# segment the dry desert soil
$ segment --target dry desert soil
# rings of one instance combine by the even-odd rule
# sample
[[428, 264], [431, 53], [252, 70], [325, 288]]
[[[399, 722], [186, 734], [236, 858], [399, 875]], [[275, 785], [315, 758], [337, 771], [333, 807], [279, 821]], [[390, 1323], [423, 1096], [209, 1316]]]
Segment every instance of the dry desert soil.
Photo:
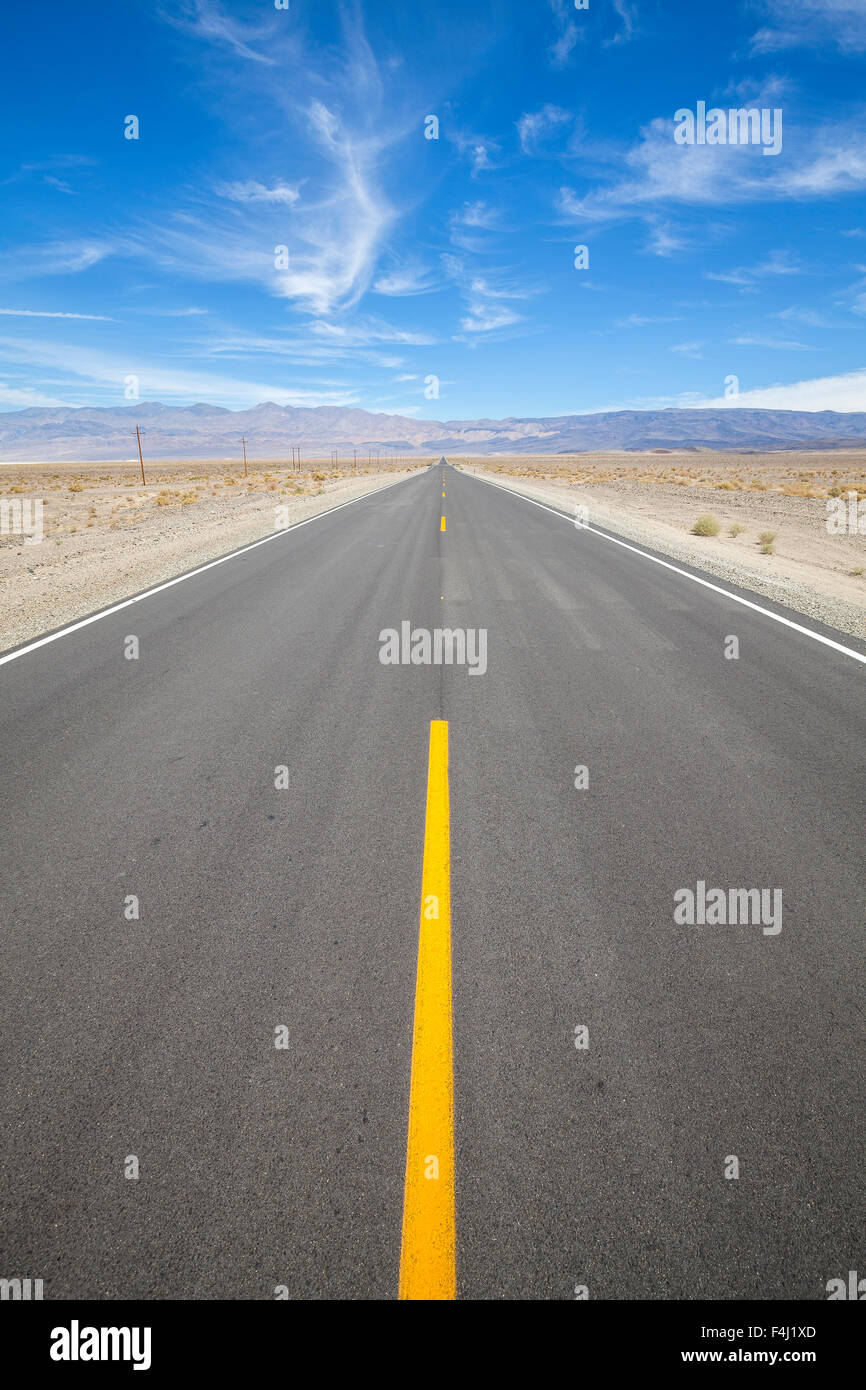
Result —
[[[866, 517], [861, 518], [858, 531], [832, 534], [828, 527], [828, 508], [843, 502], [847, 520], [850, 500], [866, 502], [866, 451], [739, 454], [702, 451], [590, 454], [550, 457], [466, 458], [462, 466], [574, 515], [584, 506], [590, 523], [701, 569], [718, 578], [773, 599], [796, 612], [860, 638], [866, 638]], [[696, 536], [691, 531], [699, 517], [707, 515], [719, 521], [718, 535]]]
[[157, 463], [147, 466], [143, 485], [138, 462], [21, 464], [0, 466], [0, 503], [43, 501], [43, 538], [39, 544], [24, 543], [23, 535], [0, 532], [0, 651], [6, 650], [98, 610], [282, 528], [407, 476], [411, 468], [384, 466], [379, 470], [345, 463], [294, 470], [290, 463], [250, 464], [247, 477], [234, 459]]

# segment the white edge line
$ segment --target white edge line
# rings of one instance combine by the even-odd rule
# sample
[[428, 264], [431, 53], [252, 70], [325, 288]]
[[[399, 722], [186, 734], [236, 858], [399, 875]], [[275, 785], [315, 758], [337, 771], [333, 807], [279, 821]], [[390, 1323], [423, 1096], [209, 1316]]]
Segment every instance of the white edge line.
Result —
[[0, 657], [0, 667], [76, 631], [217, 566], [234, 559], [268, 542], [291, 533], [303, 526], [384, 491], [391, 487], [410, 480], [413, 475], [408, 478], [399, 478], [378, 488], [269, 534], [260, 539], [111, 606], [86, 617]]
[[[730, 591], [626, 542], [588, 525], [582, 525], [575, 529], [589, 531], [605, 539], [721, 595], [780, 623], [866, 665], [866, 656], [850, 648]], [[508, 492], [513, 496], [537, 506], [574, 525], [574, 519], [565, 512], [529, 497], [507, 486], [472, 473], [468, 476]]]

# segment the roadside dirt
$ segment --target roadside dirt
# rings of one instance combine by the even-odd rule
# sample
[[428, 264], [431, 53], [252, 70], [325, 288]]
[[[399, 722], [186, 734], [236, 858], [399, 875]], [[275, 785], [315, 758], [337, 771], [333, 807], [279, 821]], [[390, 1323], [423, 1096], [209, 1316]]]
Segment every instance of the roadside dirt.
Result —
[[[0, 650], [5, 650], [138, 592], [281, 528], [405, 477], [413, 469], [319, 468], [300, 473], [279, 464], [252, 470], [246, 478], [233, 462], [215, 461], [151, 464], [143, 486], [137, 464], [37, 464], [0, 467], [0, 504], [22, 503], [18, 528], [11, 505], [6, 507], [6, 523], [0, 536]], [[26, 544], [27, 519], [36, 520], [35, 501], [42, 500], [42, 540]]]
[[[516, 487], [573, 514], [578, 504], [587, 508], [590, 522], [767, 596], [852, 635], [866, 639], [866, 519], [860, 523], [864, 532], [832, 534], [828, 530], [828, 502], [847, 501], [852, 492], [866, 500], [866, 452], [846, 454], [699, 455], [587, 455], [570, 458], [466, 459], [463, 466]], [[716, 536], [694, 536], [691, 529], [700, 515], [713, 515], [721, 526]], [[770, 551], [764, 553], [761, 537], [770, 534]]]

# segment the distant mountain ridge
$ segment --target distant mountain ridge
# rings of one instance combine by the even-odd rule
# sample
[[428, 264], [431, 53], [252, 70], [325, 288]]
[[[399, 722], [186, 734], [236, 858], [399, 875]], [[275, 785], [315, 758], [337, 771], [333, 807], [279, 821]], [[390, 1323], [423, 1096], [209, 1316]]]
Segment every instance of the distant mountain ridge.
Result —
[[244, 434], [249, 455], [267, 460], [290, 456], [293, 444], [312, 456], [327, 455], [329, 450], [392, 451], [407, 454], [573, 453], [586, 451], [703, 448], [723, 451], [866, 447], [866, 412], [820, 412], [749, 409], [694, 409], [632, 410], [555, 417], [430, 421], [348, 407], [282, 407], [269, 401], [239, 412], [203, 403], [178, 408], [150, 401], [124, 406], [100, 408], [33, 408], [0, 414], [0, 461], [104, 461], [131, 457], [135, 451], [135, 425], [140, 424], [148, 457], [155, 459], [235, 456]]

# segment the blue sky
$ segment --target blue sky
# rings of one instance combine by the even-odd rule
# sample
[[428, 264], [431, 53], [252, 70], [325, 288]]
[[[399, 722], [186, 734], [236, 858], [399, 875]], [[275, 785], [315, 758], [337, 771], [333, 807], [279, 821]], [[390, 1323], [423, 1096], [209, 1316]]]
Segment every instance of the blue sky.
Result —
[[[579, 11], [572, 0], [372, 0], [365, 5], [293, 0], [285, 11], [269, 0], [80, 0], [77, 4], [5, 8], [0, 173], [4, 207], [0, 308], [0, 410], [49, 405], [125, 405], [128, 391], [168, 403], [347, 405], [438, 419], [563, 414], [607, 409], [720, 404], [802, 409], [866, 409], [866, 0], [593, 0]], [[782, 110], [782, 149], [769, 157], [758, 144], [677, 144], [674, 115], [707, 107]], [[589, 268], [574, 268], [576, 245], [589, 247]], [[139, 139], [123, 136], [129, 115], [139, 118]], [[438, 117], [439, 139], [425, 139], [428, 116]], [[740, 395], [724, 396], [732, 376]]]

